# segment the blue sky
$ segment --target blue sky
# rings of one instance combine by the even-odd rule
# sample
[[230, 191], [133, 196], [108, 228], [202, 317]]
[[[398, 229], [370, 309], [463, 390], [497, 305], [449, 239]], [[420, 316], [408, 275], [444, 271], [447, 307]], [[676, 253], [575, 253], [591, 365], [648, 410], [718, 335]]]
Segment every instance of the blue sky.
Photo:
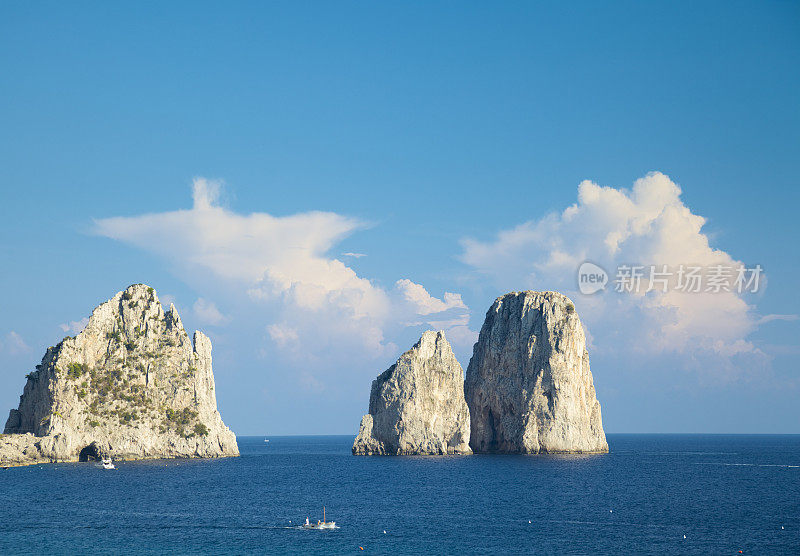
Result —
[[[592, 369], [608, 432], [800, 432], [800, 315], [796, 162], [800, 153], [800, 9], [796, 3], [527, 3], [413, 3], [373, 5], [350, 3], [120, 3], [72, 5], [19, 2], [0, 5], [0, 243], [4, 264], [0, 282], [0, 408], [15, 407], [27, 373], [71, 325], [129, 283], [146, 282], [178, 307], [187, 327], [203, 329], [213, 340], [218, 399], [225, 421], [239, 434], [356, 433], [360, 415], [366, 411], [370, 382], [434, 323], [445, 328], [465, 369], [485, 312], [496, 296], [515, 289], [561, 289], [573, 297], [591, 338]], [[555, 241], [567, 259], [605, 256], [586, 236], [606, 237], [618, 222], [646, 213], [641, 202], [621, 213], [614, 207], [642, 178], [641, 189], [686, 217], [630, 240], [607, 264], [623, 256], [647, 259], [630, 262], [678, 264], [682, 251], [701, 259], [739, 261], [763, 266], [769, 283], [756, 296], [689, 299], [654, 310], [649, 300], [575, 296], [572, 266], [550, 267]], [[579, 202], [579, 186], [585, 179], [611, 189], [591, 211]], [[568, 223], [562, 212], [577, 203], [596, 216]], [[696, 215], [705, 219], [699, 232], [690, 229]]]

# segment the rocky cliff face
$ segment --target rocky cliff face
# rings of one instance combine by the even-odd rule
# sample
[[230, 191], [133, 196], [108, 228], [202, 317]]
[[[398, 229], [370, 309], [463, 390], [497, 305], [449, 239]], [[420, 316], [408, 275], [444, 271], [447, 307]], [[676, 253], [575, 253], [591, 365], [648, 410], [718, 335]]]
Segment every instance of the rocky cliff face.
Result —
[[497, 299], [487, 313], [467, 371], [465, 393], [471, 416], [470, 446], [474, 452], [534, 453], [557, 452], [608, 452], [608, 447], [602, 426], [600, 405], [596, 398], [583, 329], [571, 301], [558, 292], [512, 292]]
[[443, 332], [428, 331], [424, 333], [418, 343], [400, 357], [397, 362], [373, 381], [370, 398], [369, 413], [362, 418], [360, 429], [352, 450], [357, 455], [467, 454], [471, 453], [468, 443], [470, 435], [469, 411], [464, 399], [463, 386], [463, 372]]
[[0, 440], [0, 463], [8, 465], [56, 461], [72, 461], [101, 456], [125, 459], [172, 457], [214, 457], [239, 455], [235, 434], [225, 426], [217, 409], [211, 361], [211, 342], [202, 332], [195, 332], [191, 342], [173, 305], [165, 313], [153, 288], [140, 284], [131, 286], [94, 310], [85, 329], [74, 338], [67, 338], [47, 351], [40, 365], [29, 375], [18, 409], [12, 409]]

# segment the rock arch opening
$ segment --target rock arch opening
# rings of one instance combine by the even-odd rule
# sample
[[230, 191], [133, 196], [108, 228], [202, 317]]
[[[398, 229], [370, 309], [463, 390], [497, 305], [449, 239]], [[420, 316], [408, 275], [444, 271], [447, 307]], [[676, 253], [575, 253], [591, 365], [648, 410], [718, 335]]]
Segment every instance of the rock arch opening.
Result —
[[79, 454], [79, 462], [97, 461], [102, 459], [101, 455], [96, 444], [92, 443], [81, 450]]

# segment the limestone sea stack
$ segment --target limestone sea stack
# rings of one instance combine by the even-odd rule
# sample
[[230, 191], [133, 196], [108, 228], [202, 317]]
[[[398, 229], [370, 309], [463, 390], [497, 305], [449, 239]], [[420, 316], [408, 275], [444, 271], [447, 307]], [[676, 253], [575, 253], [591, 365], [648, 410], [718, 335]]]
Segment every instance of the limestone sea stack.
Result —
[[525, 291], [509, 293], [497, 299], [487, 313], [466, 374], [465, 393], [471, 416], [470, 446], [475, 453], [513, 453], [608, 452], [608, 447], [602, 425], [600, 405], [596, 397], [582, 325], [571, 301], [561, 293]]
[[426, 331], [413, 347], [399, 358], [397, 362], [375, 379], [372, 384], [368, 414], [362, 418], [359, 432], [352, 449], [354, 455], [426, 455], [469, 454], [470, 422], [468, 408], [464, 398], [463, 372], [443, 332]]
[[129, 287], [95, 309], [83, 331], [48, 349], [40, 365], [29, 375], [18, 409], [12, 409], [0, 441], [0, 465], [20, 465], [57, 461], [74, 461], [105, 457], [120, 459], [235, 456], [239, 453], [235, 435], [223, 422], [217, 408], [209, 337], [198, 331], [190, 339], [174, 306], [164, 311], [153, 288], [138, 283]]

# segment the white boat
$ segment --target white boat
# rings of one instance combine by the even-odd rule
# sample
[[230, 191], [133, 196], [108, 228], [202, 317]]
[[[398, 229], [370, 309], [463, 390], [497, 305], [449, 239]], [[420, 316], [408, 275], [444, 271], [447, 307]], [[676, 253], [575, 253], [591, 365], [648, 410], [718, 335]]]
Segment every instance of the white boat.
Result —
[[302, 526], [303, 529], [336, 529], [335, 521], [327, 522], [326, 519], [326, 511], [323, 505], [323, 520], [319, 521], [319, 520], [315, 523], [311, 523], [308, 517], [307, 517], [305, 522]]
[[115, 466], [110, 458], [105, 458], [101, 460], [101, 463], [99, 467], [101, 467], [104, 469], [115, 469]]

